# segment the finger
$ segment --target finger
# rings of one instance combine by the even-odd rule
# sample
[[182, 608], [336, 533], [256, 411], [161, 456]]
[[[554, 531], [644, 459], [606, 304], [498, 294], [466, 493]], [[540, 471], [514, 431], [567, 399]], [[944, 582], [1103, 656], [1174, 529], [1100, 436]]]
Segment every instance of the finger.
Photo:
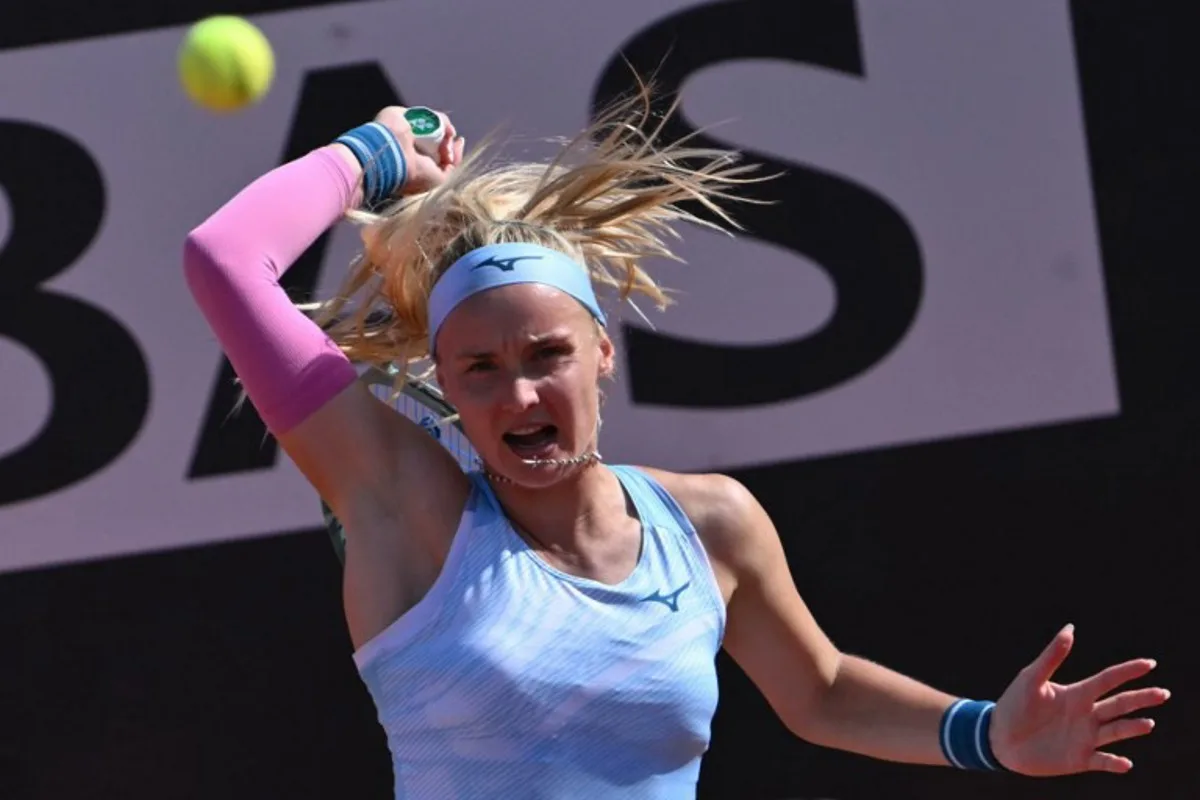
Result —
[[438, 162], [443, 169], [454, 166], [454, 140], [459, 135], [448, 115], [438, 112], [438, 116], [442, 119], [442, 142], [438, 142]]
[[398, 105], [393, 106], [388, 106], [381, 109], [373, 120], [383, 125], [397, 135], [410, 132], [411, 128], [408, 123], [405, 114], [408, 108]]
[[457, 166], [461, 164], [464, 157], [465, 145], [465, 141], [464, 137], [460, 136], [455, 140], [454, 147], [454, 165]]
[[1147, 735], [1154, 730], [1155, 724], [1152, 719], [1140, 718], [1138, 719], [1119, 719], [1101, 726], [1097, 734], [1097, 747], [1103, 747], [1113, 743]]
[[1107, 694], [1121, 685], [1145, 676], [1156, 667], [1156, 661], [1149, 659], [1138, 659], [1109, 667], [1077, 684], [1080, 689], [1093, 698], [1098, 698]]
[[1074, 640], [1074, 625], [1066, 625], [1053, 639], [1034, 662], [1030, 665], [1035, 679], [1035, 685], [1040, 685], [1050, 680], [1054, 674], [1062, 665], [1071, 651]]
[[1117, 773], [1121, 774], [1129, 772], [1133, 766], [1132, 762], [1127, 758], [1104, 752], [1094, 752], [1089, 760], [1087, 768], [1091, 771]]
[[1159, 706], [1166, 702], [1170, 697], [1170, 692], [1160, 688], [1148, 688], [1124, 692], [1096, 703], [1093, 712], [1095, 719], [1101, 723], [1106, 723], [1118, 718], [1126, 716], [1136, 711]]
[[449, 118], [446, 114], [439, 112], [439, 115], [443, 121], [444, 129], [443, 137], [439, 145], [439, 163], [444, 167], [453, 165], [453, 144], [457, 136], [456, 130]]

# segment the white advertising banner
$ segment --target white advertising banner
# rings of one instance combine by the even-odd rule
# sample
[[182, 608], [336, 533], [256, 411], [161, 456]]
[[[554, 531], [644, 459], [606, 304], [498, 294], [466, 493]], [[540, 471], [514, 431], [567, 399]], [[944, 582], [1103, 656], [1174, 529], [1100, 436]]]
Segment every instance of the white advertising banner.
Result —
[[[103, 208], [69, 195], [30, 208], [35, 191], [0, 171], [0, 248], [4, 272], [27, 275], [15, 290], [4, 274], [5, 307], [36, 312], [47, 295], [70, 299], [47, 303], [43, 331], [0, 338], [0, 468], [39, 436], [56, 406], [71, 398], [73, 443], [55, 457], [68, 462], [111, 430], [108, 416], [86, 416], [94, 384], [51, 381], [53, 355], [38, 344], [56, 337], [59, 351], [86, 340], [92, 328], [70, 311], [82, 304], [109, 318], [110, 334], [126, 343], [112, 358], [143, 359], [149, 408], [125, 447], [72, 483], [0, 505], [0, 571], [301, 529], [320, 521], [315, 495], [284, 456], [270, 469], [190, 479], [189, 472], [222, 357], [182, 280], [179, 252], [186, 232], [282, 156], [305, 77], [318, 70], [373, 62], [407, 101], [446, 108], [471, 142], [502, 126], [512, 154], [544, 155], [538, 139], [575, 133], [587, 123], [598, 80], [625, 45], [655, 23], [702, 7], [683, 0], [619, 0], [582, 4], [515, 0], [471, 5], [414, 0], [325, 7], [254, 18], [277, 48], [277, 81], [262, 105], [232, 116], [212, 116], [188, 104], [176, 80], [175, 59], [182, 28], [0, 52], [0, 137], [49, 135], [88, 155], [98, 173]], [[697, 69], [682, 85], [685, 115], [728, 143], [853, 184], [885, 202], [906, 225], [920, 258], [912, 312], [895, 341], [862, 368], [814, 392], [740, 407], [707, 402], [694, 407], [637, 402], [625, 381], [608, 390], [602, 450], [608, 459], [685, 470], [716, 470], [801, 459], [1111, 415], [1119, 408], [1068, 7], [1066, 0], [999, 0], [966, 4], [952, 0], [864, 1], [855, 6], [861, 75], [773, 57], [732, 58]], [[679, 304], [665, 314], [649, 312], [659, 334], [718, 345], [765, 346], [818, 335], [846, 300], [825, 264], [764, 239], [687, 230], [680, 251], [687, 265], [664, 264], [657, 275], [678, 292]], [[331, 288], [353, 252], [353, 230], [336, 233], [324, 257], [321, 286]], [[711, 375], [713, 381], [778, 382], [776, 375]], [[39, 258], [31, 227], [61, 265], [24, 263]], [[66, 253], [88, 215], [96, 216], [94, 234]], [[809, 366], [776, 359], [770, 367], [780, 375]], [[780, 197], [804, 227], [803, 202]], [[634, 314], [624, 314], [626, 325], [646, 327]], [[130, 404], [145, 394], [131, 381]], [[40, 169], [25, 163], [23, 182]]]

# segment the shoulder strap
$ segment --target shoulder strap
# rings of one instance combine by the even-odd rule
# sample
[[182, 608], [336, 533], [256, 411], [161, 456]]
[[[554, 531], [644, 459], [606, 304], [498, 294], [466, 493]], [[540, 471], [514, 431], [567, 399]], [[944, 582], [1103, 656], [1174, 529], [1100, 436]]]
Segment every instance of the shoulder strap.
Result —
[[482, 472], [474, 470], [466, 473], [472, 485], [472, 490], [469, 497], [465, 511], [481, 517], [494, 516], [504, 517], [503, 509], [489, 482]]
[[686, 536], [694, 536], [696, 532], [689, 518], [673, 496], [656, 480], [643, 470], [628, 465], [610, 465], [610, 469], [615, 472], [632, 499], [643, 521], [652, 525], [667, 527], [678, 527]]

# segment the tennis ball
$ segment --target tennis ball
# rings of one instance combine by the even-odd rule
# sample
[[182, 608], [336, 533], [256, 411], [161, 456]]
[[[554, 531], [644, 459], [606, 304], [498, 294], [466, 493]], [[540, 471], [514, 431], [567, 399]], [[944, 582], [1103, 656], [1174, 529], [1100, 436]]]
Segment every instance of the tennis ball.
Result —
[[216, 112], [232, 112], [257, 102], [266, 94], [273, 80], [275, 68], [274, 55], [270, 42], [258, 28], [244, 18], [226, 15], [217, 15], [200, 20], [189, 29], [179, 50], [178, 63], [179, 77], [188, 96], [201, 107]]

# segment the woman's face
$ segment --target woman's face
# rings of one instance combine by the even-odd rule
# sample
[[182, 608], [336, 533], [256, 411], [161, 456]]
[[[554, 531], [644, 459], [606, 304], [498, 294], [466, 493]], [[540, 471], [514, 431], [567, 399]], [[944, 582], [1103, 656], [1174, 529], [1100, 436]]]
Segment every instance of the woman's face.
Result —
[[568, 459], [596, 450], [601, 378], [612, 374], [614, 363], [614, 346], [590, 314], [577, 300], [553, 287], [537, 284], [516, 284], [484, 291], [465, 300], [445, 319], [437, 338], [437, 379], [448, 400], [457, 408], [465, 433], [491, 471], [529, 488], [551, 485], [570, 472], [561, 466], [526, 463], [533, 460]]

